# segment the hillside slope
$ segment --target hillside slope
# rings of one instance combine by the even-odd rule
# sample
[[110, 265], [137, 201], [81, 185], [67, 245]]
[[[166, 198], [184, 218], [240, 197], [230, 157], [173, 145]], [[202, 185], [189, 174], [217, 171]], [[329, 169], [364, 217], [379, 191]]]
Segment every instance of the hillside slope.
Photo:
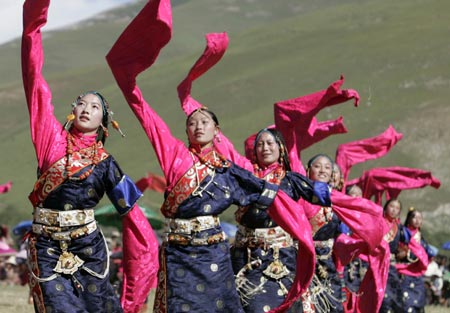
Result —
[[[349, 133], [332, 137], [306, 150], [303, 156], [303, 161], [320, 151], [334, 156], [338, 144], [379, 134], [391, 124], [405, 136], [388, 155], [381, 159], [356, 166], [351, 171], [351, 178], [361, 175], [362, 171], [373, 167], [398, 165], [430, 170], [443, 183], [439, 191], [429, 188], [404, 192], [400, 195], [405, 207], [413, 206], [430, 212], [425, 215], [426, 230], [441, 241], [450, 236], [448, 228], [450, 205], [450, 167], [448, 162], [450, 135], [446, 129], [450, 119], [448, 102], [450, 98], [449, 25], [450, 3], [436, 0], [360, 1], [313, 1], [287, 0], [279, 1], [207, 0], [173, 1], [173, 39], [163, 51], [154, 67], [139, 76], [139, 83], [147, 99], [167, 122], [177, 136], [185, 139], [184, 120], [176, 93], [176, 87], [202, 52], [205, 33], [227, 31], [230, 38], [229, 48], [221, 62], [196, 82], [193, 87], [193, 96], [218, 114], [222, 129], [240, 149], [246, 136], [273, 122], [273, 103], [323, 89], [343, 74], [346, 80], [344, 87], [359, 90], [362, 104], [356, 109], [349, 103], [327, 109], [318, 116], [319, 121], [343, 116]], [[73, 99], [83, 90], [96, 89], [105, 94], [127, 136], [124, 140], [113, 132], [106, 146], [128, 174], [137, 180], [148, 172], [161, 173], [151, 147], [118, 89], [103, 58], [119, 34], [144, 3], [140, 1], [135, 4], [108, 12], [96, 18], [59, 31], [44, 32], [46, 59], [44, 67], [46, 77], [52, 89], [56, 115], [63, 120]], [[12, 224], [31, 215], [27, 196], [33, 185], [36, 164], [34, 152], [29, 137], [28, 118], [20, 76], [20, 39], [0, 46], [0, 62], [0, 96], [3, 112], [0, 116], [0, 137], [1, 157], [0, 183], [12, 180], [14, 184], [10, 192], [0, 196], [0, 220], [10, 219]], [[162, 195], [146, 192], [143, 202], [156, 208], [161, 204]], [[232, 220], [232, 209], [224, 218]]]

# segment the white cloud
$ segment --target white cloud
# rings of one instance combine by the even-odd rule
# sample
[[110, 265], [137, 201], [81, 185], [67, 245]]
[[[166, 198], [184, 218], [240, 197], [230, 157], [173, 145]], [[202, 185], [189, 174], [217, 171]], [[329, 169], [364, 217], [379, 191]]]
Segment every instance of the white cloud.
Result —
[[[133, 2], [136, 0], [52, 0], [49, 9], [48, 18], [48, 22], [45, 27], [46, 30], [54, 29], [72, 24], [84, 19], [91, 17], [99, 13], [127, 3]], [[22, 30], [22, 9], [24, 1], [16, 0], [1, 0], [0, 19], [0, 44], [4, 43], [10, 40], [20, 37]]]

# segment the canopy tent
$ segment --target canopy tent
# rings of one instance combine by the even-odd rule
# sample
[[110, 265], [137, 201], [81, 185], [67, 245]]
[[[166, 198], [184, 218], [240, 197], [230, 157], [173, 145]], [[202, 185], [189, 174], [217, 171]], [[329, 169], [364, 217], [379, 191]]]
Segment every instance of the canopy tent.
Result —
[[[112, 226], [117, 228], [121, 230], [122, 224], [121, 218], [113, 205], [107, 205], [102, 207], [94, 209], [96, 219], [99, 224], [106, 226]], [[157, 212], [155, 212], [149, 208], [141, 206], [139, 207], [147, 218], [153, 229], [157, 230], [162, 228], [164, 224], [163, 218], [159, 216]]]

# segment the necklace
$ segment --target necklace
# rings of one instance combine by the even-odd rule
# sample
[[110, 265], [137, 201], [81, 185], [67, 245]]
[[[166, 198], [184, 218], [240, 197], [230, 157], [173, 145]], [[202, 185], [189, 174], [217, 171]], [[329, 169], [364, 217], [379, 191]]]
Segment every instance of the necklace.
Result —
[[196, 152], [194, 148], [190, 148], [190, 152], [196, 156], [202, 164], [204, 164], [209, 167], [220, 168], [224, 167], [224, 166], [227, 162], [226, 158], [220, 154], [217, 154], [215, 150], [213, 150], [205, 155], [203, 156]]
[[286, 174], [286, 172], [283, 165], [280, 164], [274, 169], [268, 173], [264, 175], [264, 169], [260, 168], [258, 164], [255, 163], [253, 164], [254, 168], [254, 172], [257, 177], [265, 180], [271, 183], [273, 183], [279, 185]]
[[[69, 180], [76, 181], [84, 180], [86, 178], [91, 174], [96, 166], [99, 162], [98, 146], [96, 141], [90, 147], [86, 148], [86, 153], [82, 152], [80, 147], [77, 144], [72, 134], [67, 133], [66, 159], [66, 164], [65, 168], [67, 177]], [[73, 153], [73, 148], [75, 145], [78, 149], [78, 152], [83, 153], [83, 157], [87, 157], [92, 160], [92, 166], [82, 174], [77, 177], [73, 177], [74, 173], [72, 171], [72, 166], [71, 161]], [[90, 152], [90, 155], [87, 154]]]

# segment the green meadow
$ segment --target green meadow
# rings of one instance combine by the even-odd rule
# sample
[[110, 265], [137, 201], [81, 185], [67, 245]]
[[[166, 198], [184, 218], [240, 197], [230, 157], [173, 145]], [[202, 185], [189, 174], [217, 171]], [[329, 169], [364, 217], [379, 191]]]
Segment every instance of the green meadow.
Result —
[[[441, 182], [441, 187], [402, 191], [400, 198], [404, 206], [402, 218], [408, 207], [413, 206], [424, 211], [424, 232], [430, 242], [438, 247], [450, 238], [449, 224], [450, 220], [450, 136], [447, 129], [450, 122], [450, 2], [435, 0], [360, 1], [305, 0], [173, 0], [173, 36], [153, 66], [139, 76], [138, 81], [146, 99], [169, 125], [174, 135], [185, 140], [184, 117], [175, 89], [204, 50], [206, 33], [227, 31], [229, 38], [229, 47], [221, 61], [193, 84], [192, 96], [218, 114], [222, 130], [243, 153], [244, 138], [273, 122], [273, 104], [278, 101], [296, 97], [323, 89], [342, 75], [346, 78], [343, 88], [357, 89], [361, 97], [360, 104], [356, 109], [351, 102], [325, 109], [316, 117], [321, 121], [343, 116], [348, 133], [332, 136], [302, 152], [303, 163], [319, 151], [334, 156], [338, 144], [379, 135], [391, 124], [404, 138], [383, 158], [356, 165], [349, 174], [353, 179], [372, 167], [405, 166], [431, 171]], [[108, 12], [97, 17], [57, 31], [43, 31], [45, 54], [44, 74], [53, 93], [54, 113], [63, 124], [72, 102], [82, 91], [95, 89], [103, 93], [109, 101], [117, 119], [126, 135], [124, 139], [112, 130], [106, 146], [129, 176], [136, 180], [150, 172], [161, 174], [160, 168], [149, 142], [118, 88], [105, 61], [105, 56], [130, 19], [141, 9], [146, 1], [138, 1], [134, 4]], [[21, 79], [19, 38], [0, 46], [0, 184], [13, 181], [11, 192], [0, 195], [0, 222], [13, 225], [22, 220], [31, 218], [32, 209], [27, 198], [36, 178], [36, 159], [30, 138], [28, 116]], [[158, 212], [163, 195], [147, 190], [140, 202]], [[232, 207], [222, 218], [228, 221], [233, 221]]]

